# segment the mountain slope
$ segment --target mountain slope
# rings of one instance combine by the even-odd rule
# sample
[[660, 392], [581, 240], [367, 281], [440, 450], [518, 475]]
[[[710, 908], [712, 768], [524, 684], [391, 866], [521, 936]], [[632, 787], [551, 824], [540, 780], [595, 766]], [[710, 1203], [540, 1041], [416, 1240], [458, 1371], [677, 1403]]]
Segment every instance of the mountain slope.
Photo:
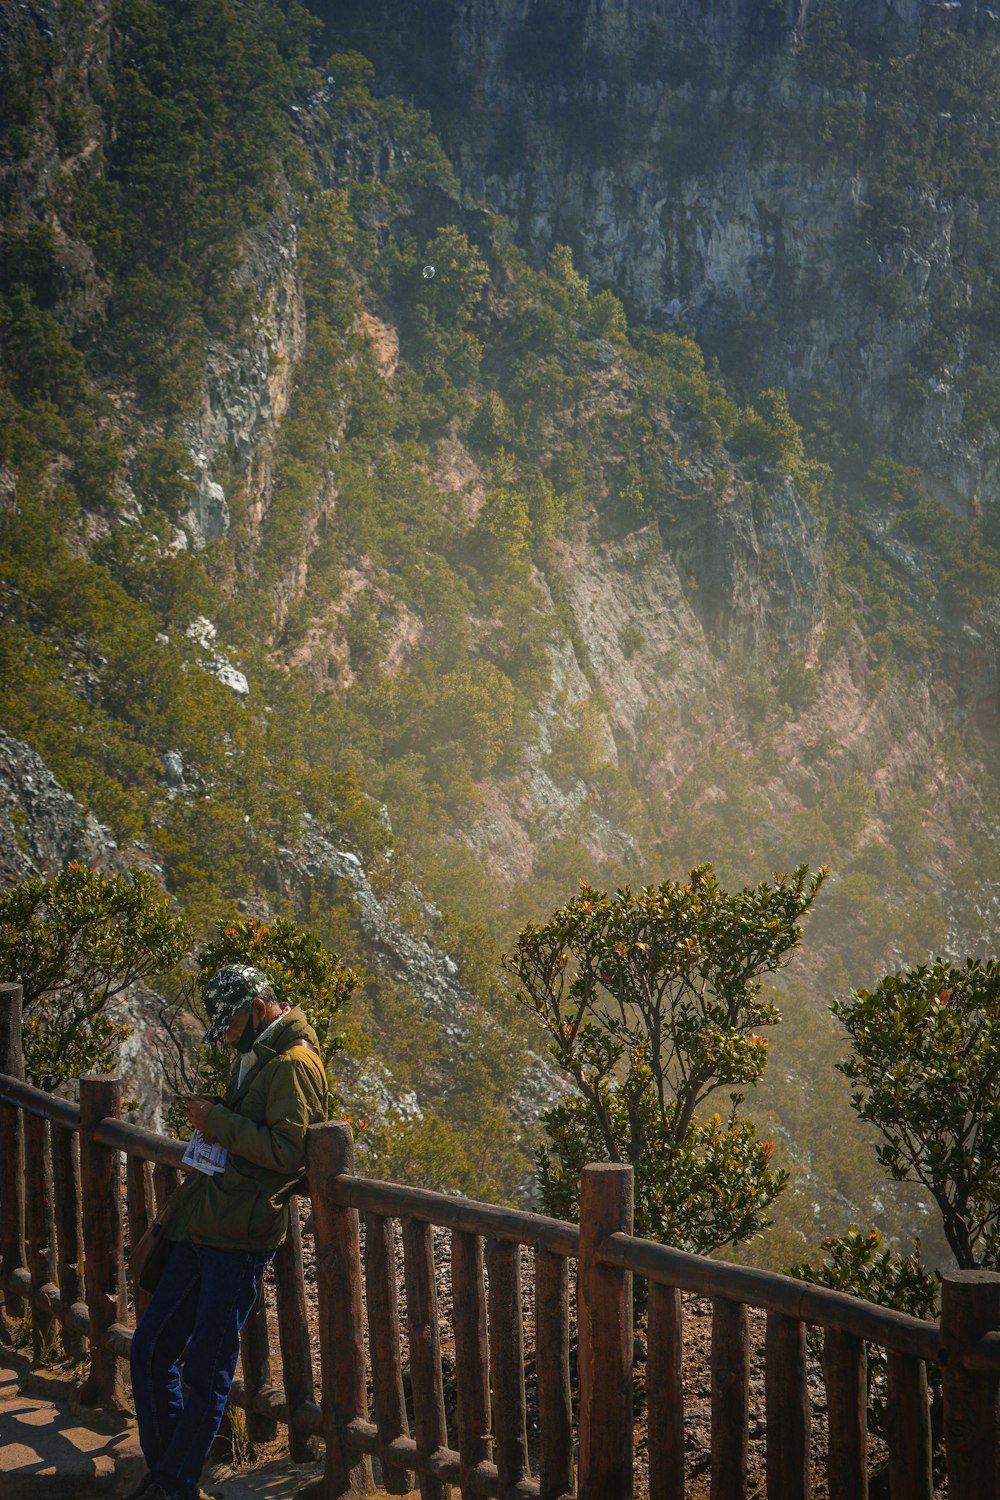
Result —
[[[773, 1046], [773, 1097], [759, 1101], [785, 1127], [792, 1164], [824, 1155], [798, 1105], [806, 1086], [842, 1121], [847, 1103], [827, 1060], [835, 1050], [823, 1003], [891, 963], [996, 941], [996, 662], [989, 630], [998, 556], [983, 525], [956, 521], [924, 474], [885, 453], [842, 402], [812, 399], [799, 428], [781, 391], [727, 385], [690, 336], [630, 321], [616, 291], [591, 287], [564, 246], [534, 260], [491, 206], [464, 196], [425, 115], [378, 91], [363, 57], [343, 53], [317, 69], [312, 19], [300, 7], [196, 0], [184, 7], [119, 0], [104, 10], [0, 4], [5, 92], [0, 520], [2, 720], [126, 846], [141, 847], [203, 935], [231, 910], [293, 913], [374, 974], [343, 1067], [359, 1113], [414, 1093], [426, 1124], [378, 1147], [385, 1170], [511, 1194], [528, 1168], [517, 1075], [528, 1025], [498, 982], [494, 958], [519, 923], [564, 901], [583, 876], [599, 883], [661, 879], [706, 858], [732, 883], [808, 860], [835, 866]], [[396, 924], [456, 958], [468, 998], [458, 1022], [384, 957], [343, 865], [313, 857], [324, 847], [352, 855]], [[878, 1190], [865, 1164], [852, 1175], [827, 1155], [807, 1191], [839, 1218]]]

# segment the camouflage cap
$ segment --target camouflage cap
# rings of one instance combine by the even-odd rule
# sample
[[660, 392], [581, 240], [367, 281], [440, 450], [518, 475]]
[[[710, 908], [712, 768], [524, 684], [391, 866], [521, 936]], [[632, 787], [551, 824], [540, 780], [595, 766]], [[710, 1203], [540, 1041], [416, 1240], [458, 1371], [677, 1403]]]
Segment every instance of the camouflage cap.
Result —
[[227, 1029], [235, 1014], [244, 1006], [251, 1002], [266, 989], [272, 989], [267, 976], [258, 968], [245, 964], [229, 964], [218, 969], [206, 983], [203, 993], [210, 1023], [203, 1039], [204, 1045], [215, 1045], [224, 1040]]

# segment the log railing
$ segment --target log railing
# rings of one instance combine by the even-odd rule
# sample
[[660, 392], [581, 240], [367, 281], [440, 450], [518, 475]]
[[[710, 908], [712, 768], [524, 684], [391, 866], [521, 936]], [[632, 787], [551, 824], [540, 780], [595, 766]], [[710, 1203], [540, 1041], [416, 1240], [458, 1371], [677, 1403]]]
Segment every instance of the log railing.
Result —
[[[633, 1492], [632, 1277], [647, 1280], [647, 1436], [650, 1500], [681, 1500], [685, 1493], [682, 1290], [711, 1298], [712, 1500], [743, 1500], [747, 1493], [750, 1378], [748, 1307], [765, 1311], [766, 1480], [768, 1500], [805, 1500], [812, 1492], [805, 1326], [822, 1327], [829, 1445], [825, 1484], [832, 1500], [867, 1497], [866, 1364], [869, 1343], [886, 1349], [888, 1473], [891, 1500], [931, 1500], [933, 1491], [926, 1363], [941, 1366], [948, 1489], [954, 1500], [995, 1500], [1000, 1494], [1000, 1276], [973, 1270], [943, 1277], [941, 1322], [924, 1321], [786, 1277], [687, 1254], [632, 1236], [631, 1171], [611, 1164], [584, 1169], [580, 1225], [355, 1175], [350, 1128], [332, 1123], [309, 1131], [308, 1188], [313, 1210], [320, 1400], [316, 1399], [310, 1319], [298, 1217], [275, 1260], [275, 1303], [283, 1385], [270, 1381], [268, 1314], [262, 1303], [243, 1336], [243, 1377], [232, 1389], [260, 1436], [286, 1424], [293, 1458], [307, 1458], [316, 1435], [325, 1439], [326, 1469], [313, 1491], [324, 1500], [343, 1500], [370, 1487], [373, 1456], [389, 1494], [405, 1494], [414, 1475], [422, 1498], [491, 1496], [503, 1500], [626, 1500]], [[120, 1086], [114, 1078], [82, 1078], [79, 1108], [25, 1085], [20, 1062], [20, 989], [0, 985], [0, 1279], [8, 1318], [31, 1306], [37, 1353], [59, 1326], [68, 1352], [90, 1352], [83, 1399], [119, 1402], [121, 1368], [131, 1343], [122, 1252], [125, 1226], [134, 1240], [177, 1179], [182, 1146], [119, 1119]], [[521, 1280], [522, 1246], [533, 1252], [537, 1452], [529, 1473]], [[443, 1243], [433, 1229], [447, 1230], [455, 1409], [448, 1413], [438, 1303]], [[574, 1428], [569, 1358], [575, 1333], [578, 1385]], [[576, 1328], [570, 1320], [570, 1261], [576, 1262]], [[397, 1270], [397, 1225], [403, 1269], [402, 1301]]]

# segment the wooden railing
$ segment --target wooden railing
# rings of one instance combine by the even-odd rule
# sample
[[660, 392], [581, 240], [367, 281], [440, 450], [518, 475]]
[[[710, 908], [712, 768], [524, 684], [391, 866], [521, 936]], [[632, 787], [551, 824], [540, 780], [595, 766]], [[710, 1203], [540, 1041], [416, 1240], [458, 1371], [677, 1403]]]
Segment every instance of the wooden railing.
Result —
[[[713, 1500], [740, 1500], [747, 1495], [750, 1386], [748, 1307], [765, 1310], [766, 1479], [768, 1500], [805, 1500], [812, 1492], [805, 1327], [821, 1326], [830, 1442], [825, 1476], [831, 1500], [867, 1497], [866, 1364], [868, 1343], [888, 1351], [888, 1475], [891, 1500], [932, 1500], [931, 1439], [926, 1363], [933, 1360], [942, 1371], [944, 1439], [950, 1500], [996, 1500], [1000, 1493], [1000, 1276], [973, 1270], [944, 1276], [940, 1323], [919, 1320], [831, 1290], [667, 1248], [632, 1236], [631, 1171], [601, 1164], [583, 1171], [580, 1225], [355, 1175], [350, 1128], [328, 1123], [309, 1132], [308, 1188], [313, 1210], [321, 1396], [316, 1400], [298, 1213], [275, 1261], [276, 1323], [283, 1375], [280, 1389], [271, 1381], [267, 1312], [261, 1301], [243, 1333], [242, 1370], [231, 1398], [246, 1409], [251, 1439], [264, 1441], [285, 1423], [293, 1458], [307, 1458], [315, 1434], [325, 1439], [326, 1469], [314, 1492], [327, 1500], [365, 1491], [376, 1455], [387, 1491], [406, 1494], [414, 1474], [423, 1500], [441, 1500], [454, 1485], [465, 1500], [481, 1495], [506, 1500], [626, 1500], [633, 1492], [633, 1275], [648, 1282], [646, 1390], [650, 1500], [681, 1500], [685, 1493], [681, 1291], [711, 1297], [711, 1491]], [[38, 1352], [59, 1323], [67, 1350], [90, 1353], [83, 1399], [115, 1402], [131, 1341], [122, 1253], [125, 1221], [132, 1240], [143, 1234], [153, 1207], [176, 1182], [182, 1146], [119, 1119], [121, 1084], [106, 1076], [81, 1079], [79, 1108], [25, 1085], [20, 1060], [20, 990], [0, 985], [0, 1277], [9, 1315], [30, 1304]], [[533, 1249], [538, 1458], [531, 1476], [527, 1446], [521, 1274], [521, 1246]], [[433, 1227], [449, 1231], [456, 1410], [448, 1432]], [[575, 1440], [569, 1354], [575, 1330], [578, 1384]], [[396, 1264], [396, 1224], [401, 1226], [404, 1301], [401, 1319]], [[405, 1332], [413, 1423], [410, 1433], [401, 1349]], [[576, 1261], [576, 1330], [570, 1320], [570, 1261]]]

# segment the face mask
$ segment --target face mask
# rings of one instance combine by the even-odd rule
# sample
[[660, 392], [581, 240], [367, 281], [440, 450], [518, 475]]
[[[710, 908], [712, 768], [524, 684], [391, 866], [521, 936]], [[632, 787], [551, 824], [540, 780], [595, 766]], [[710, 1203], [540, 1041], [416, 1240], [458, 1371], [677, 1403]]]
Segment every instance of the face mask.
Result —
[[238, 1053], [245, 1054], [250, 1051], [262, 1026], [255, 1021], [253, 1006], [251, 1008], [243, 1030], [238, 1040], [235, 1044], [235, 1049]]

